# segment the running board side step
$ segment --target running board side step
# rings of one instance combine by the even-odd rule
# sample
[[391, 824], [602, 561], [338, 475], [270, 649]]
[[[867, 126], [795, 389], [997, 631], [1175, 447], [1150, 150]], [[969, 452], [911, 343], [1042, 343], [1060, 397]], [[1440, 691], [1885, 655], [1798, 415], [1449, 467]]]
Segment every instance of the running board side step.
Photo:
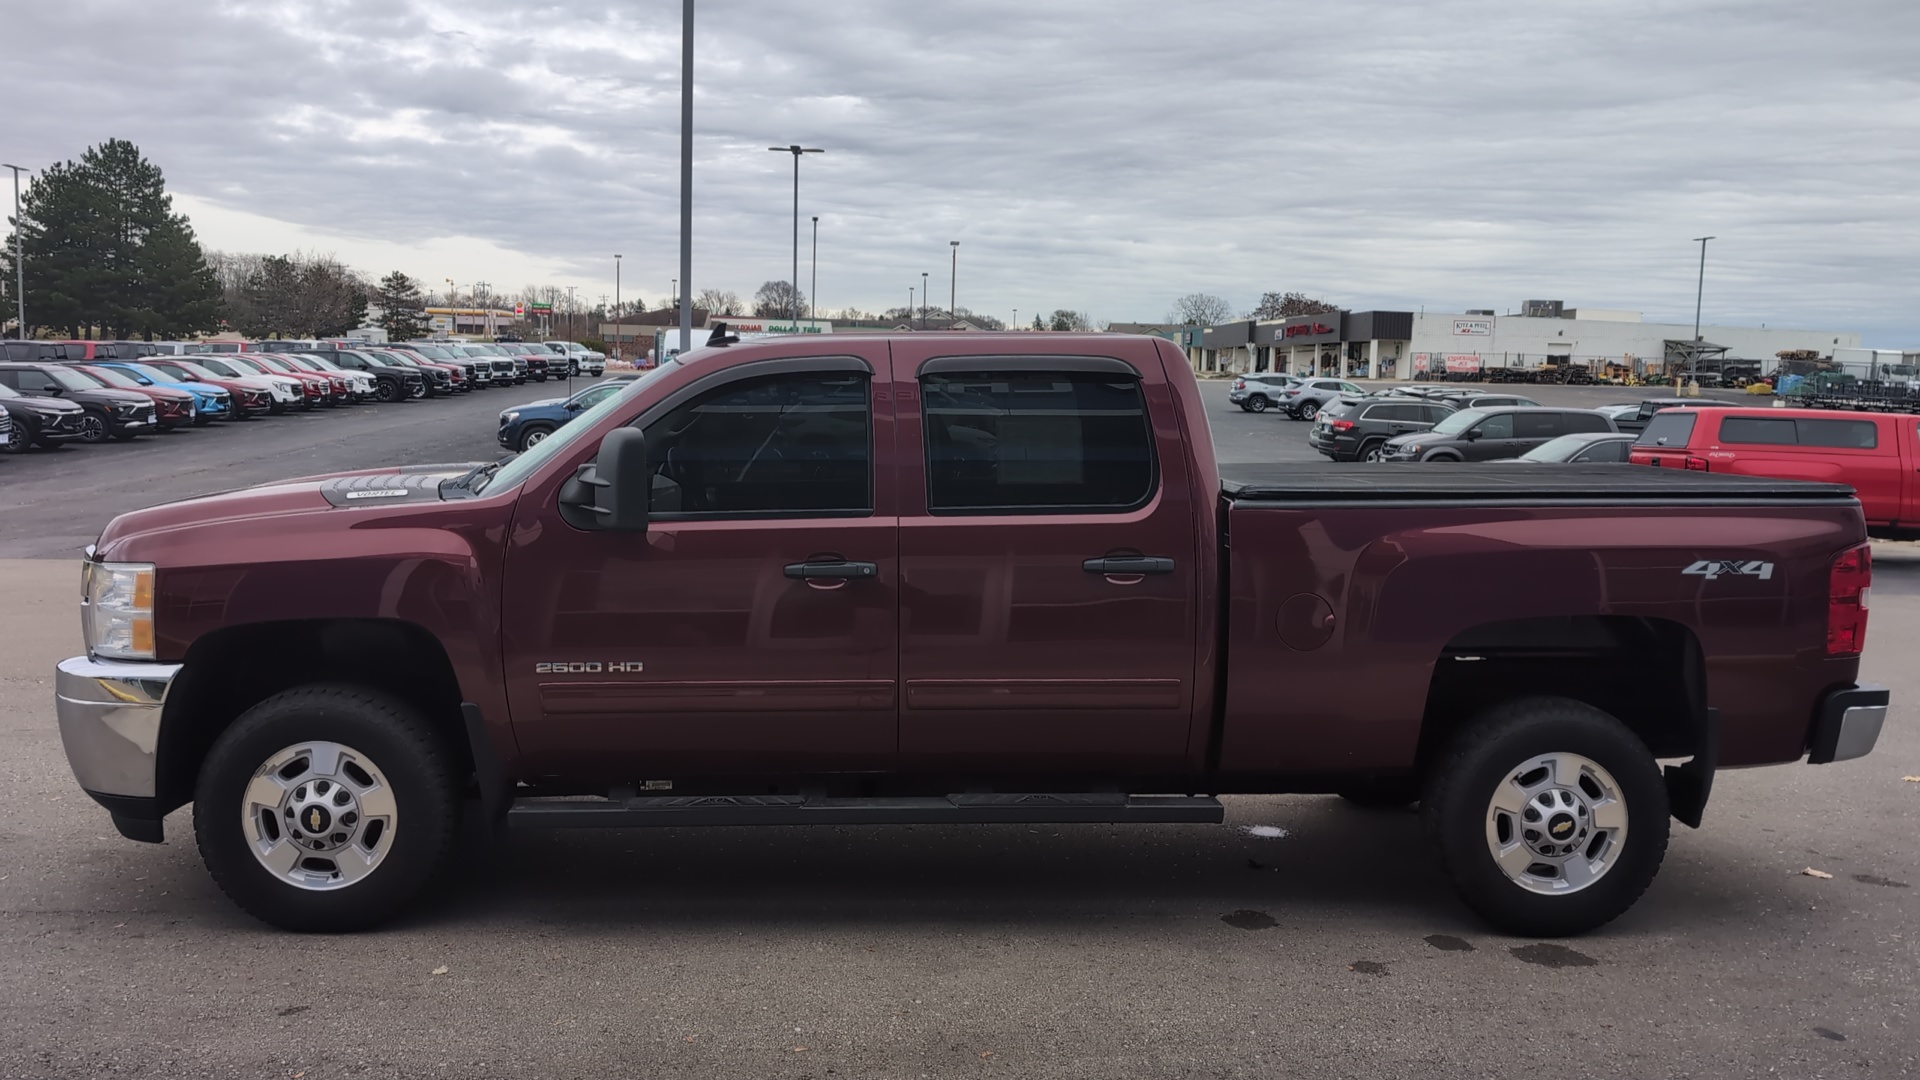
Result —
[[522, 799], [508, 810], [507, 823], [515, 828], [674, 827], [762, 825], [817, 825], [1011, 823], [1221, 823], [1225, 807], [1214, 797], [1104, 794], [955, 794], [942, 797], [834, 798], [799, 796], [645, 796], [620, 799]]

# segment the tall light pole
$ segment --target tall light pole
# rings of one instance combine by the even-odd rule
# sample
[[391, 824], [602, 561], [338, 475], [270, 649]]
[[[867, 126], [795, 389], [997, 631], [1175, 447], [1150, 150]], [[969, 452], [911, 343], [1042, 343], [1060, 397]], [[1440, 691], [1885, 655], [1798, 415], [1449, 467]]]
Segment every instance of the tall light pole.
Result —
[[920, 292], [921, 304], [921, 329], [925, 331], [928, 327], [927, 321], [929, 298], [927, 284], [929, 276], [928, 272], [922, 272], [923, 281]]
[[909, 288], [909, 303], [907, 306], [907, 318], [910, 324], [912, 319], [912, 315], [914, 306], [914, 289], [911, 285]]
[[[473, 282], [472, 291], [472, 301], [477, 305], [482, 304], [483, 291], [490, 291], [490, 282]], [[485, 332], [488, 337], [494, 336], [494, 327], [491, 303], [485, 303], [483, 309], [485, 322]]]
[[458, 333], [457, 307], [456, 302], [457, 289], [453, 278], [443, 279], [449, 285], [449, 292], [447, 305], [449, 313], [449, 327], [448, 332], [450, 336]]
[[960, 241], [954, 240], [950, 241], [951, 253], [950, 280], [950, 295], [949, 314], [950, 324], [957, 319], [957, 249]]
[[577, 342], [574, 314], [575, 310], [575, 302], [574, 295], [576, 286], [569, 285], [568, 290], [568, 340]]
[[1018, 310], [1017, 307], [1013, 309], [1013, 318], [1009, 328], [1019, 331], [1020, 327], [1018, 316]]
[[[691, 283], [692, 195], [693, 55], [694, 25], [694, 0], [683, 0], [682, 50], [680, 200], [680, 279]], [[680, 350], [685, 352], [691, 349], [692, 312], [686, 296], [682, 295], [678, 306]]]
[[811, 220], [813, 229], [812, 240], [810, 287], [809, 296], [809, 323], [817, 319], [817, 265], [818, 231], [819, 218], [816, 214]]
[[22, 242], [22, 225], [19, 207], [19, 180], [21, 171], [28, 171], [19, 166], [0, 164], [0, 166], [13, 171], [14, 215], [14, 258], [16, 273], [16, 292], [18, 327], [17, 336], [23, 341], [26, 337], [26, 324], [24, 314], [24, 256]]
[[803, 147], [797, 143], [786, 147], [768, 147], [769, 152], [791, 153], [793, 158], [793, 258], [791, 283], [793, 292], [790, 305], [792, 317], [796, 324], [796, 332], [799, 318], [799, 292], [797, 284], [798, 222], [799, 217], [798, 208], [799, 166], [801, 156], [806, 153], [823, 153], [824, 149]]
[[1696, 370], [1701, 336], [1700, 329], [1704, 279], [1704, 264], [1707, 242], [1715, 236], [1703, 236], [1694, 240], [1700, 244], [1699, 276], [1697, 281], [1694, 349], [1691, 350], [1689, 366], [1689, 382], [1697, 382]]
[[620, 296], [621, 286], [621, 254], [616, 253], [614, 257], [616, 268], [615, 316], [615, 339], [613, 347], [613, 354], [615, 359], [620, 359], [620, 341], [624, 333], [624, 321]]

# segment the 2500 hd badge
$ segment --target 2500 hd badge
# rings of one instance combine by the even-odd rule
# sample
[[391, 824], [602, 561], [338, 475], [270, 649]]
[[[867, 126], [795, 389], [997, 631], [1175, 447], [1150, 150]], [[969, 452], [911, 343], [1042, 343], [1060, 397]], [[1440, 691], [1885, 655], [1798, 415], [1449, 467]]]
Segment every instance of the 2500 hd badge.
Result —
[[535, 665], [535, 674], [625, 673], [636, 674], [644, 670], [643, 662], [636, 661], [603, 663], [596, 661], [590, 662], [540, 662]]

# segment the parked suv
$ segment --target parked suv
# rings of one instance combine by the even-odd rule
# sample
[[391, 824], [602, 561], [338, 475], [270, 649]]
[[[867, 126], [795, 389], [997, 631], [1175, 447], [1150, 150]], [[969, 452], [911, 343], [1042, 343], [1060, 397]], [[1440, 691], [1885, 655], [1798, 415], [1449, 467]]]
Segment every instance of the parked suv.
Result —
[[605, 354], [587, 348], [574, 342], [562, 341], [549, 341], [542, 343], [546, 348], [566, 359], [566, 373], [570, 375], [589, 375], [597, 377], [605, 373]]
[[1280, 403], [1287, 388], [1301, 381], [1301, 377], [1275, 373], [1246, 374], [1235, 379], [1229, 393], [1229, 402], [1249, 412], [1262, 412]]
[[157, 429], [154, 401], [141, 394], [107, 388], [60, 363], [0, 363], [0, 383], [30, 397], [52, 397], [78, 404], [85, 412], [79, 422], [80, 438], [89, 443], [103, 442], [110, 438], [125, 440]]
[[1437, 395], [1437, 399], [1456, 410], [1515, 406], [1528, 407], [1541, 407], [1539, 402], [1521, 396], [1510, 394], [1494, 394], [1478, 391], [1470, 392], [1454, 392]]
[[1309, 445], [1335, 461], [1379, 461], [1388, 440], [1397, 436], [1425, 431], [1452, 414], [1453, 410], [1439, 403], [1412, 399], [1384, 399], [1365, 398], [1351, 401], [1343, 399], [1321, 410], [1309, 434]]
[[1591, 410], [1509, 406], [1461, 410], [1450, 415], [1425, 432], [1395, 437], [1386, 443], [1380, 461], [1416, 461], [1477, 462], [1517, 457], [1553, 439], [1574, 432], [1602, 432], [1615, 430], [1611, 420]]
[[1343, 380], [1331, 378], [1303, 378], [1283, 390], [1281, 405], [1292, 419], [1311, 421], [1324, 406], [1343, 395], [1364, 396], [1366, 392], [1356, 384]]
[[385, 403], [423, 398], [427, 395], [427, 383], [425, 373], [418, 368], [398, 365], [384, 358], [377, 358], [361, 350], [312, 350], [311, 355], [320, 356], [340, 367], [360, 371], [374, 377], [376, 381], [375, 400]]
[[624, 387], [625, 383], [637, 378], [638, 374], [616, 374], [613, 378], [593, 385], [567, 398], [541, 400], [503, 410], [499, 415], [497, 440], [501, 446], [514, 451], [524, 451], [538, 444], [560, 427]]
[[0, 408], [8, 414], [14, 425], [14, 436], [7, 448], [12, 453], [24, 452], [30, 445], [52, 450], [81, 437], [81, 422], [85, 415], [83, 408], [71, 402], [48, 397], [28, 397], [0, 382]]

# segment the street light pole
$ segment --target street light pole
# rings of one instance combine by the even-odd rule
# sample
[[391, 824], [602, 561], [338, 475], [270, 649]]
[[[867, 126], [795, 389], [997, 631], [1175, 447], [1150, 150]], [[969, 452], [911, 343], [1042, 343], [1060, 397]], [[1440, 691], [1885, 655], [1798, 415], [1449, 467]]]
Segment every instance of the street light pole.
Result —
[[813, 232], [812, 239], [811, 265], [809, 301], [809, 323], [817, 320], [817, 268], [818, 228], [819, 218], [816, 214], [812, 219]]
[[620, 296], [621, 288], [621, 255], [617, 253], [614, 256], [616, 267], [615, 318], [615, 339], [613, 347], [613, 359], [620, 359], [620, 341], [624, 335], [624, 321]]
[[924, 332], [928, 327], [928, 314], [929, 298], [927, 285], [929, 276], [928, 272], [923, 272], [923, 283], [920, 290], [921, 306], [921, 328]]
[[448, 332], [450, 336], [458, 333], [457, 306], [456, 301], [457, 287], [453, 279], [444, 279], [449, 286], [449, 292], [447, 304], [449, 313], [449, 327]]
[[[680, 279], [691, 283], [692, 196], [693, 56], [694, 24], [694, 0], [683, 0], [681, 118], [680, 203]], [[680, 352], [691, 350], [692, 311], [684, 295], [678, 305]]]
[[786, 147], [767, 147], [770, 152], [792, 153], [793, 157], [793, 221], [792, 274], [790, 281], [793, 290], [790, 305], [791, 315], [798, 331], [799, 311], [799, 292], [797, 284], [798, 223], [799, 215], [798, 211], [799, 165], [801, 155], [808, 153], [823, 153], [824, 149], [803, 147], [797, 143]]
[[1704, 280], [1704, 264], [1707, 242], [1715, 237], [1710, 235], [1694, 239], [1700, 244], [1699, 276], [1697, 281], [1694, 349], [1691, 352], [1689, 366], [1689, 382], [1697, 384], [1697, 361], [1701, 339], [1700, 327]]
[[951, 253], [950, 278], [950, 295], [949, 314], [950, 322], [957, 319], [957, 249], [959, 245], [959, 240], [950, 241]]
[[568, 337], [569, 341], [577, 342], [578, 338], [575, 328], [575, 301], [574, 297], [576, 286], [569, 285], [568, 290], [569, 301], [568, 306]]
[[22, 243], [22, 225], [20, 211], [19, 180], [23, 167], [1, 164], [0, 166], [13, 171], [14, 218], [14, 258], [16, 273], [16, 283], [15, 287], [18, 319], [17, 337], [25, 341], [27, 326], [24, 315], [24, 255]]
[[907, 306], [907, 320], [911, 323], [914, 304], [914, 289], [911, 285], [909, 288], [909, 303]]

